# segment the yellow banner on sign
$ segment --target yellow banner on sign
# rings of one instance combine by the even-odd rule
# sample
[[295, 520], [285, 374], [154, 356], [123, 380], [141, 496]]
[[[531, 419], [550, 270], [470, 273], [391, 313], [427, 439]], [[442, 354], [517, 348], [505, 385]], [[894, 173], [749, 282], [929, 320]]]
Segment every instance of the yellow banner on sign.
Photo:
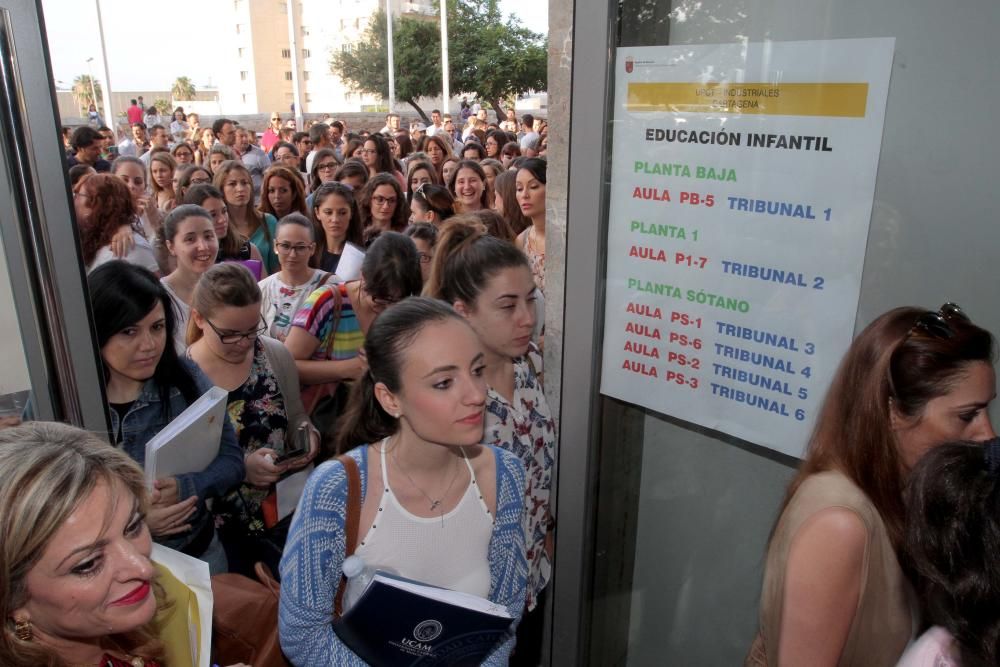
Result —
[[728, 84], [710, 83], [629, 83], [626, 107], [629, 112], [678, 112], [813, 116], [864, 118], [866, 112], [868, 83], [785, 83], [779, 84], [757, 83]]

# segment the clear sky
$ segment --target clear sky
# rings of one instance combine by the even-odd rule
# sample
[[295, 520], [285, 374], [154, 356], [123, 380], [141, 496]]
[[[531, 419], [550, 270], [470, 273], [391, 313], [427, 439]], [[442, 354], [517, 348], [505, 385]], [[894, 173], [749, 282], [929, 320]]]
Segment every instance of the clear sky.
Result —
[[[225, 10], [227, 0], [171, 0], [166, 3], [146, 3], [133, 0], [100, 0], [113, 90], [168, 90], [177, 76], [189, 76], [197, 88], [216, 84], [218, 79], [215, 62], [220, 49], [226, 46], [217, 40], [198, 38], [212, 33], [212, 26], [218, 24], [218, 14]], [[59, 88], [69, 88], [76, 76], [89, 73], [87, 59], [92, 57], [93, 74], [97, 80], [104, 81], [102, 54], [98, 34], [96, 0], [42, 0], [54, 77]], [[537, 32], [547, 33], [547, 0], [498, 0], [503, 12], [519, 17], [524, 25]]]

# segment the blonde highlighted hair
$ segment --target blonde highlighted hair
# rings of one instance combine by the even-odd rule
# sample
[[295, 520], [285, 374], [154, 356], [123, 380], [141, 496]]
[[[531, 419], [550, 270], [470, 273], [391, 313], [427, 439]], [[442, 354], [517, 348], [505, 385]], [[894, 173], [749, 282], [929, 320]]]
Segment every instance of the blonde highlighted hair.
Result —
[[[27, 576], [40, 560], [57, 532], [101, 482], [125, 491], [136, 501], [141, 512], [146, 512], [149, 504], [143, 471], [128, 455], [82, 429], [58, 423], [30, 422], [20, 426], [0, 431], [0, 500], [0, 608], [4, 628], [0, 636], [0, 663], [6, 667], [65, 667], [66, 663], [54, 652], [39, 643], [17, 639], [13, 614], [28, 601]], [[162, 657], [153, 621], [131, 631], [100, 638], [104, 646], [155, 659]], [[163, 609], [162, 591], [154, 587]], [[118, 502], [128, 501], [118, 492]]]

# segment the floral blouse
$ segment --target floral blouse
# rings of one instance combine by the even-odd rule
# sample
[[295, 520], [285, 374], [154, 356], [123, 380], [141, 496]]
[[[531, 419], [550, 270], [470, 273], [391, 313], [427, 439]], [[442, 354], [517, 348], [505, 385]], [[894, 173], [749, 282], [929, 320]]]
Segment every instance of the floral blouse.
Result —
[[546, 536], [551, 525], [550, 496], [555, 455], [556, 424], [543, 393], [543, 388], [535, 369], [541, 369], [542, 358], [538, 348], [532, 344], [526, 356], [514, 360], [514, 382], [513, 403], [509, 403], [492, 388], [488, 389], [484, 443], [512, 452], [521, 459], [526, 469], [525, 525], [527, 557], [529, 567], [527, 605], [528, 610], [535, 608], [538, 593], [544, 588], [551, 576], [551, 561], [545, 549]]
[[545, 287], [545, 276], [544, 272], [545, 260], [545, 255], [544, 251], [538, 251], [532, 241], [532, 227], [530, 226], [522, 232], [520, 239], [523, 249], [523, 251], [528, 258], [534, 281], [540, 291], [544, 293]]
[[[261, 341], [254, 342], [254, 356], [247, 381], [240, 387], [229, 393], [227, 411], [236, 432], [237, 439], [245, 455], [264, 447], [272, 449], [279, 454], [284, 452], [288, 420], [284, 397], [281, 393], [274, 371], [269, 363]], [[273, 491], [252, 486], [245, 482], [227, 495], [216, 507], [216, 518], [222, 523], [236, 519], [251, 533], [259, 533], [265, 529], [261, 505]]]

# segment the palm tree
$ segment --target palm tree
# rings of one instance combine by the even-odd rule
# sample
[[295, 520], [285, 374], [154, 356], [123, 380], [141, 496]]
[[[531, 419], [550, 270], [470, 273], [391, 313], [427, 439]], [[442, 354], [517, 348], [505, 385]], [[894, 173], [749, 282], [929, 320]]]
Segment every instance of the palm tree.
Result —
[[181, 76], [176, 79], [171, 89], [171, 94], [174, 100], [190, 100], [194, 99], [196, 92], [195, 86], [191, 81], [189, 77]]
[[82, 74], [74, 78], [72, 89], [72, 96], [85, 116], [91, 104], [97, 104], [97, 100], [101, 98], [102, 94], [101, 84], [97, 80], [86, 74]]

